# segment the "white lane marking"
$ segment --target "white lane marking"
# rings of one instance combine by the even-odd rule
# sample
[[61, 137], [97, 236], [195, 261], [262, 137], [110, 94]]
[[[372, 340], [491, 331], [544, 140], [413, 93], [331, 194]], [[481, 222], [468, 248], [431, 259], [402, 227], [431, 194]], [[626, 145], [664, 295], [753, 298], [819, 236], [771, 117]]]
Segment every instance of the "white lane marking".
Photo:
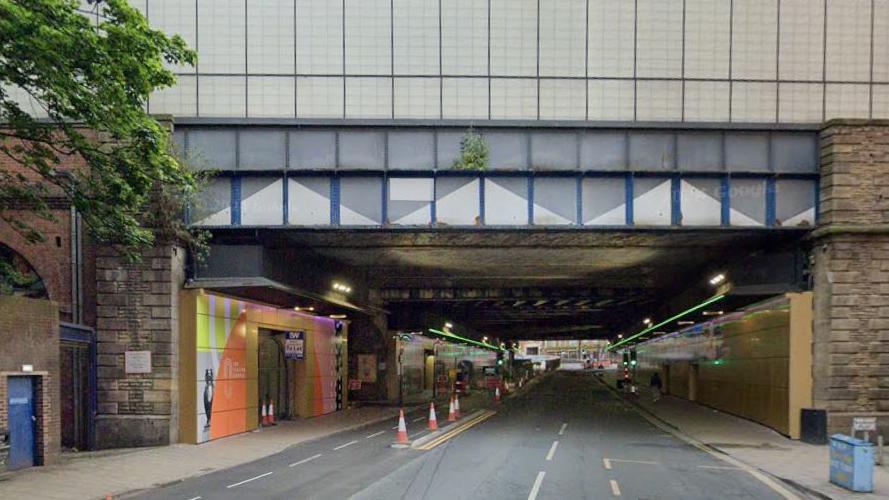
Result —
[[397, 425], [393, 427], [392, 426], [392, 430], [397, 430], [399, 426]]
[[606, 458], [603, 458], [603, 463], [606, 470], [612, 470], [611, 462], [610, 459]]
[[386, 431], [381, 431], [374, 433], [366, 437], [366, 439], [370, 439], [379, 435], [383, 434]]
[[560, 436], [564, 435], [567, 425], [567, 423], [563, 423], [558, 433]]
[[545, 475], [545, 471], [539, 471], [536, 478], [528, 497], [528, 500], [535, 500], [538, 494], [543, 480]]
[[273, 470], [269, 472], [265, 473], [246, 480], [236, 483], [227, 486], [228, 489], [233, 488], [253, 481], [270, 475], [273, 474]]
[[418, 422], [423, 420], [427, 417], [421, 416], [420, 417], [413, 419], [412, 422]]
[[317, 454], [315, 455], [310, 457], [296, 462], [289, 465], [289, 467], [294, 467], [309, 462], [318, 458], [322, 456], [322, 454]]
[[359, 441], [355, 440], [333, 448], [333, 451], [336, 451], [341, 449], [352, 445], [358, 443], [358, 442]]
[[723, 470], [744, 470], [738, 467], [724, 466], [716, 466], [700, 465], [697, 467], [706, 469]]
[[195, 496], [197, 497], [194, 497], [188, 500], [199, 500], [203, 497], [199, 496]]
[[554, 441], [547, 455], [546, 454], [546, 458], [547, 462], [552, 460], [559, 443], [559, 441]]
[[620, 496], [621, 492], [617, 481], [612, 479], [611, 481], [610, 479], [610, 485], [612, 492], [613, 496]]
[[650, 461], [644, 461], [634, 460], [620, 459], [612, 458], [609, 460], [613, 462], [628, 463], [640, 464], [651, 465], [658, 465], [659, 463], [660, 462]]

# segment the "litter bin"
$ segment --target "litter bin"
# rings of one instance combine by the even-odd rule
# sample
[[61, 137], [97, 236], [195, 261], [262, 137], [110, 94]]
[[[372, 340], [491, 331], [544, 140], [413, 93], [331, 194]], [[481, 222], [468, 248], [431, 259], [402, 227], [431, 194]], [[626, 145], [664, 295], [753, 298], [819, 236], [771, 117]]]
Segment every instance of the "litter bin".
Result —
[[835, 434], [830, 437], [830, 482], [855, 492], [873, 492], [874, 451], [874, 446], [869, 442], [841, 434]]

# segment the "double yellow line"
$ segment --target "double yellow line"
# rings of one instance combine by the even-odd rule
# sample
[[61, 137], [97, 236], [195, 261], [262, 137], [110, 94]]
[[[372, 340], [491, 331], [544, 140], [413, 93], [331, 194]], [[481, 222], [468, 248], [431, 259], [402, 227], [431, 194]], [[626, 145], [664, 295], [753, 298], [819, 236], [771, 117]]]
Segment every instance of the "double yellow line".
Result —
[[428, 451], [474, 426], [481, 423], [494, 416], [498, 412], [490, 410], [485, 410], [484, 412], [468, 421], [463, 424], [459, 425], [455, 428], [448, 431], [421, 446], [417, 447], [418, 450]]

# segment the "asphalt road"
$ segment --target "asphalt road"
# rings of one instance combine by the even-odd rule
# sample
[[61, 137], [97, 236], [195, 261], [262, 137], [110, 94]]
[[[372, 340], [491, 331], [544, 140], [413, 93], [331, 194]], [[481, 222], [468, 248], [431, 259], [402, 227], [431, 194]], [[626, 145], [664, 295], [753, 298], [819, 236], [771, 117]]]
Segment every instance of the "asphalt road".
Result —
[[[467, 498], [504, 499], [626, 498], [643, 499], [753, 498], [758, 499], [781, 498], [777, 493], [750, 475], [656, 428], [595, 380], [589, 372], [559, 372], [543, 380], [531, 392], [503, 403], [495, 416], [426, 452], [388, 447], [393, 438], [392, 421], [300, 445], [259, 461], [148, 492], [139, 498], [163, 499], [326, 498], [384, 499], [397, 498], [463, 499]], [[423, 422], [409, 422], [417, 433]]]

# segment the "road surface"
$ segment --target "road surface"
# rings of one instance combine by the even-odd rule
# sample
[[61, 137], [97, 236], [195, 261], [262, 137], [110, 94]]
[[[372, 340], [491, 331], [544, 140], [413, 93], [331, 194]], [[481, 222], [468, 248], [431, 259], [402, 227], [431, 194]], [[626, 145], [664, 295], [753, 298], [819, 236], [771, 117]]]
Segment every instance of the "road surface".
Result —
[[[777, 493], [745, 471], [728, 464], [660, 430], [639, 415], [635, 409], [611, 393], [588, 372], [558, 372], [542, 380], [531, 392], [501, 403], [494, 416], [428, 451], [389, 448], [394, 435], [391, 421], [300, 445], [256, 462], [206, 475], [145, 493], [138, 498], [152, 499], [337, 498], [374, 499], [403, 498], [456, 499], [558, 499], [581, 498], [598, 499], [622, 497], [635, 499], [750, 498], [761, 499], [782, 498]], [[418, 434], [423, 424], [419, 412], [407, 420], [411, 431]]]

